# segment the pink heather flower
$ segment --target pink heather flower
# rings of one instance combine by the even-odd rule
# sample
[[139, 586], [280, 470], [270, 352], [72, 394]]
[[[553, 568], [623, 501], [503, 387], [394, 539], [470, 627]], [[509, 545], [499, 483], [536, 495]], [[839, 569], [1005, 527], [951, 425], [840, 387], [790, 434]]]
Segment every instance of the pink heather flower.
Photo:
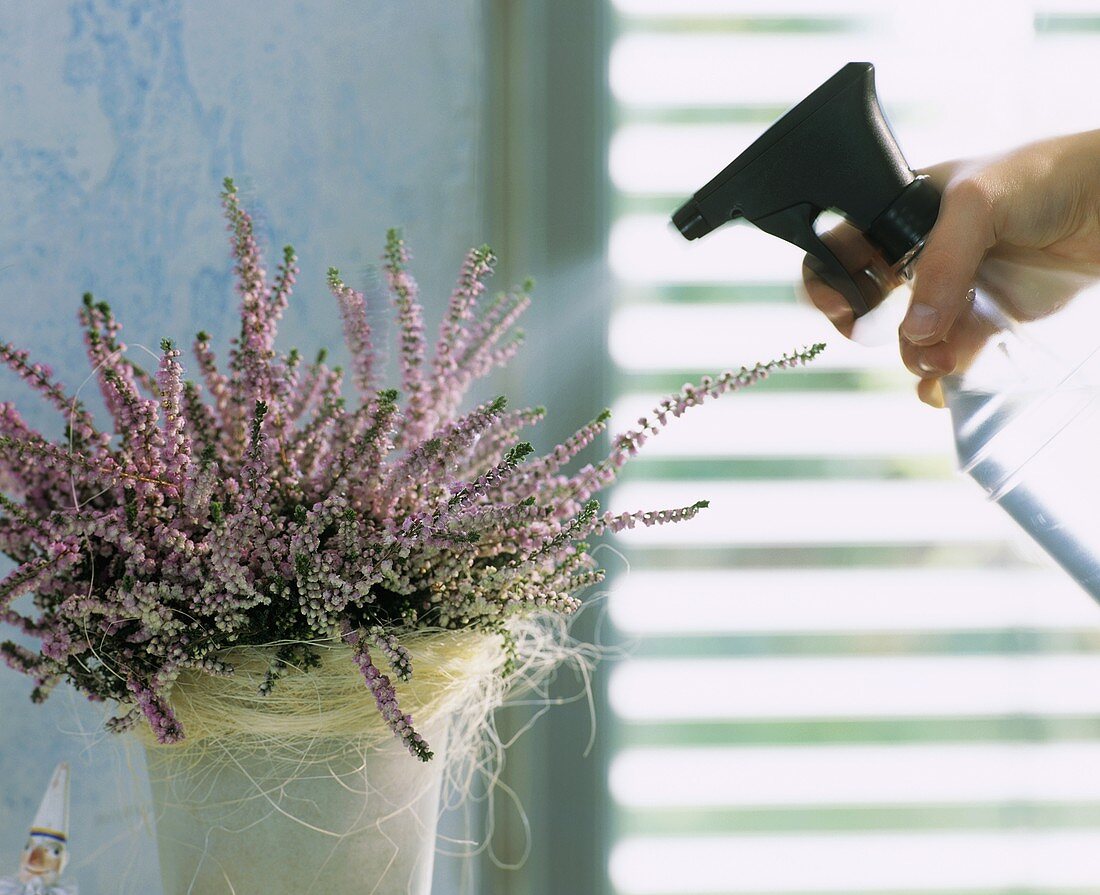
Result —
[[485, 279], [492, 274], [497, 258], [488, 245], [469, 251], [464, 262], [458, 282], [451, 296], [447, 313], [441, 325], [433, 363], [433, 391], [437, 412], [444, 416], [452, 415], [462, 399], [466, 378], [462, 376], [460, 359], [471, 337], [469, 326], [475, 318], [476, 305], [485, 288]]
[[591, 534], [596, 535], [602, 534], [606, 529], [616, 533], [626, 529], [634, 529], [639, 522], [647, 527], [685, 521], [695, 517], [699, 511], [709, 506], [709, 501], [699, 501], [690, 506], [682, 508], [657, 511], [642, 511], [630, 513], [623, 513], [618, 515], [604, 514], [593, 528]]
[[402, 385], [407, 397], [408, 407], [401, 439], [403, 445], [415, 444], [429, 434], [435, 422], [431, 415], [429, 389], [424, 370], [426, 347], [422, 310], [419, 302], [417, 282], [407, 272], [409, 256], [399, 230], [391, 229], [387, 236], [384, 268], [400, 325], [400, 348], [399, 355], [402, 373]]
[[231, 366], [235, 374], [247, 406], [264, 397], [264, 389], [271, 387], [270, 356], [273, 349], [279, 302], [270, 302], [271, 291], [266, 282], [260, 251], [255, 239], [251, 216], [240, 207], [236, 188], [231, 178], [225, 178], [222, 197], [231, 235], [231, 243], [236, 261], [235, 270], [238, 280], [238, 291], [241, 297], [241, 330], [231, 361]]
[[162, 356], [156, 379], [163, 415], [161, 454], [164, 478], [177, 486], [177, 495], [182, 494], [184, 482], [188, 472], [191, 459], [191, 442], [183, 412], [184, 398], [183, 371], [178, 359], [181, 354], [167, 338], [162, 343]]
[[233, 434], [239, 421], [239, 405], [235, 402], [230, 390], [229, 378], [218, 370], [215, 356], [210, 347], [211, 336], [203, 331], [197, 334], [193, 346], [193, 352], [205, 382], [207, 390], [214, 402], [213, 412], [215, 412], [218, 426], [225, 435]]
[[[542, 408], [507, 411], [502, 397], [461, 413], [460, 404], [473, 382], [510, 358], [520, 343], [514, 324], [527, 306], [529, 286], [491, 299], [484, 292], [496, 258], [484, 246], [467, 254], [430, 357], [406, 247], [396, 231], [389, 232], [383, 262], [398, 322], [401, 391], [380, 389], [366, 298], [330, 271], [329, 282], [341, 315], [358, 400], [348, 405], [341, 370], [276, 349], [276, 330], [298, 278], [297, 258], [290, 247], [269, 284], [251, 220], [229, 179], [223, 193], [242, 322], [223, 373], [204, 332], [195, 337], [193, 382], [173, 342], [165, 340], [157, 369], [150, 374], [130, 362], [111, 308], [86, 294], [80, 313], [88, 353], [113, 430], [97, 430], [90, 412], [24, 352], [0, 342], [0, 360], [63, 415], [67, 431], [55, 442], [32, 430], [10, 403], [0, 401], [0, 550], [15, 562], [0, 584], [0, 621], [41, 642], [37, 652], [10, 641], [0, 644], [0, 658], [35, 681], [33, 699], [42, 700], [63, 679], [92, 699], [117, 703], [112, 731], [144, 721], [162, 743], [185, 736], [171, 708], [171, 688], [181, 668], [231, 675], [224, 651], [239, 645], [271, 645], [272, 661], [260, 691], [268, 694], [286, 674], [308, 673], [319, 661], [310, 643], [343, 639], [385, 723], [417, 759], [433, 754], [401, 709], [392, 680], [373, 663], [372, 651], [398, 681], [415, 674], [401, 637], [420, 628], [475, 628], [500, 633], [509, 651], [505, 620], [520, 613], [575, 611], [579, 593], [603, 579], [584, 541], [590, 534], [690, 520], [706, 503], [671, 510], [601, 515], [594, 497], [647, 442], [688, 409], [813, 358], [822, 346], [686, 386], [613, 440], [606, 459], [567, 470], [607, 429], [606, 412], [540, 458], [517, 436], [546, 413]], [[34, 614], [17, 612], [12, 603], [33, 593]]]
[[81, 402], [67, 394], [62, 386], [54, 381], [52, 371], [48, 366], [30, 362], [28, 353], [17, 349], [7, 343], [0, 341], [0, 363], [4, 363], [27, 382], [61, 413], [77, 447], [93, 448], [99, 441], [99, 434], [89, 413]]
[[350, 288], [341, 281], [337, 268], [329, 268], [328, 275], [329, 287], [339, 303], [345, 338], [351, 352], [354, 372], [353, 382], [362, 397], [369, 395], [374, 389], [374, 353], [371, 336], [371, 329], [367, 319], [367, 308], [363, 293]]
[[139, 711], [144, 715], [158, 742], [165, 744], [171, 744], [180, 741], [184, 735], [182, 726], [175, 717], [167, 702], [154, 691], [135, 679], [131, 679], [127, 684]]
[[271, 294], [271, 304], [273, 317], [278, 320], [287, 307], [294, 286], [300, 271], [297, 265], [297, 256], [292, 246], [286, 244], [283, 251], [283, 260], [278, 269], [276, 281]]
[[393, 632], [388, 632], [381, 626], [376, 625], [371, 627], [367, 634], [370, 643], [385, 657], [391, 668], [398, 678], [403, 681], [409, 681], [412, 676], [412, 668], [410, 655], [408, 651], [400, 642], [397, 636]]
[[[352, 646], [355, 660], [378, 707], [380, 714], [397, 737], [402, 740], [411, 755], [422, 761], [428, 761], [434, 756], [428, 745], [412, 726], [411, 716], [402, 713], [394, 687], [387, 676], [383, 675], [373, 663], [366, 645], [358, 632], [350, 629], [344, 635], [344, 640]], [[402, 667], [407, 667], [407, 654], [402, 658], [393, 659]], [[397, 650], [387, 643], [387, 652], [398, 656]]]

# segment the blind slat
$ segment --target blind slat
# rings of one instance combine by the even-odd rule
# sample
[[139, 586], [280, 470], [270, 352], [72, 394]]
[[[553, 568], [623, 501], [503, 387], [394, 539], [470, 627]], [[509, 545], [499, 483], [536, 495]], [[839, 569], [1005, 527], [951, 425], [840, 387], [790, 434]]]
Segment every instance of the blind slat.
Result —
[[[812, 16], [822, 12], [820, 0], [613, 0], [613, 6], [625, 15], [679, 17], [698, 15], [729, 16]], [[867, 16], [882, 8], [877, 0], [831, 0], [828, 9], [830, 15]]]
[[960, 479], [945, 481], [802, 479], [731, 481], [726, 480], [633, 482], [621, 485], [612, 496], [609, 509], [614, 513], [633, 511], [639, 507], [670, 508], [687, 506], [704, 497], [711, 506], [689, 522], [648, 527], [641, 523], [619, 535], [623, 543], [633, 549], [674, 545], [691, 547], [724, 546], [876, 545], [1003, 541], [1007, 538], [1023, 538], [999, 509], [985, 501], [974, 483]]
[[1019, 714], [1042, 716], [1088, 715], [1100, 713], [1100, 655], [1043, 654], [1006, 656], [902, 656], [816, 657], [812, 656], [720, 659], [629, 660], [614, 670], [610, 686], [611, 705], [622, 718], [639, 721], [676, 721], [714, 719], [773, 719], [955, 717], [992, 717]]
[[[611, 591], [608, 609], [617, 626], [630, 634], [669, 637], [696, 634], [923, 632], [1012, 629], [1084, 630], [1100, 632], [1100, 613], [1092, 600], [1063, 575], [1048, 569], [1018, 569], [896, 567], [888, 568], [842, 568], [739, 570], [719, 572], [634, 571], [618, 577]], [[676, 593], [678, 612], [667, 611], [671, 593]]]
[[[858, 457], [927, 455], [941, 457], [952, 451], [952, 436], [947, 418], [895, 392], [871, 395], [844, 392], [820, 391], [775, 394], [749, 391], [715, 404], [702, 413], [691, 413], [647, 444], [647, 458], [764, 456], [771, 457]], [[632, 422], [653, 410], [661, 396], [627, 394], [613, 406], [613, 418]], [[850, 421], [864, 416], [876, 422], [854, 438], [848, 425], [836, 425], [836, 421]]]
[[1033, 891], [1033, 887], [1100, 887], [1100, 850], [1095, 848], [1100, 829], [1053, 832], [995, 831], [969, 833], [885, 833], [681, 838], [630, 838], [616, 846], [611, 857], [611, 878], [623, 895], [671, 895], [675, 893], [726, 895], [733, 893], [822, 893], [944, 891]]
[[847, 342], [836, 333], [816, 310], [805, 305], [777, 304], [696, 305], [682, 303], [673, 306], [647, 305], [620, 308], [612, 317], [608, 343], [614, 361], [626, 372], [665, 370], [721, 370], [772, 358], [807, 344], [824, 341], [827, 349], [815, 360], [809, 372], [840, 370], [895, 372], [903, 370], [894, 345], [871, 347]]
[[1081, 775], [1081, 767], [1100, 767], [1100, 743], [983, 743], [979, 744], [853, 745], [705, 748], [633, 749], [622, 752], [612, 764], [610, 782], [612, 794], [621, 804], [637, 807], [705, 807], [846, 806], [940, 804], [998, 801], [1100, 802], [1100, 775]]
[[789, 283], [801, 264], [802, 253], [793, 246], [748, 226], [735, 226], [716, 231], [705, 240], [689, 243], [673, 233], [667, 215], [640, 215], [621, 216], [613, 223], [609, 243], [609, 262], [614, 273], [625, 281], [686, 283], [731, 282]]

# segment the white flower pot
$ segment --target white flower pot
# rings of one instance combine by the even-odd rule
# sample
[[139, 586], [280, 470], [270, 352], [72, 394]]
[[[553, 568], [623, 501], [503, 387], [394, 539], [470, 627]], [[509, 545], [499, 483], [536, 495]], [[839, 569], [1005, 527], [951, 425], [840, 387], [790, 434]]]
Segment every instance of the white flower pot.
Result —
[[441, 729], [432, 732], [436, 758], [428, 764], [414, 760], [397, 740], [363, 751], [355, 745], [320, 739], [304, 747], [238, 750], [229, 742], [199, 749], [148, 746], [146, 750], [155, 809], [155, 823], [165, 895], [353, 895], [426, 895], [430, 893], [446, 735]]
[[481, 736], [486, 717], [496, 703], [505, 656], [495, 635], [461, 631], [413, 636], [405, 640], [414, 669], [411, 681], [395, 683], [402, 705], [435, 754], [429, 763], [415, 759], [385, 725], [350, 651], [344, 644], [315, 644], [321, 666], [281, 676], [270, 696], [257, 695], [271, 656], [265, 649], [242, 649], [226, 655], [236, 672], [227, 679], [189, 670], [180, 675], [172, 689], [171, 704], [187, 735], [180, 744], [154, 745], [142, 727], [137, 730], [145, 746], [165, 895], [426, 895], [430, 891], [441, 790], [450, 750], [460, 759]]

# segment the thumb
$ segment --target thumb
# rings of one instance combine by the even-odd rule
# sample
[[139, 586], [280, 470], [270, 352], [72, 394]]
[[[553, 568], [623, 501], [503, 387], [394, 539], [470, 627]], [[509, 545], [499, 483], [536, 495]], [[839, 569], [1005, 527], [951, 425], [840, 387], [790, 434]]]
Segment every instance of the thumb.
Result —
[[901, 325], [901, 336], [914, 344], [929, 345], [941, 342], [950, 330], [963, 307], [985, 253], [996, 241], [991, 203], [981, 185], [970, 179], [951, 183], [944, 193], [939, 216], [915, 265], [915, 280], [909, 309]]

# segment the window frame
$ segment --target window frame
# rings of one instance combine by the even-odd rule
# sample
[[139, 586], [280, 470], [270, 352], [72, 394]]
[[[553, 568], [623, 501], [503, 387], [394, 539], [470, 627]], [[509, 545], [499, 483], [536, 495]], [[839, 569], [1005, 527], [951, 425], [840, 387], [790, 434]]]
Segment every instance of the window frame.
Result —
[[[611, 286], [606, 264], [611, 192], [607, 162], [610, 110], [607, 70], [612, 12], [605, 0], [484, 0], [487, 104], [481, 190], [485, 199], [487, 233], [501, 260], [495, 279], [500, 287], [532, 276], [536, 282], [533, 305], [526, 317], [529, 341], [499, 388], [514, 406], [546, 404], [548, 417], [531, 435], [538, 449], [548, 448], [570, 435], [610, 403], [610, 363], [607, 347]], [[597, 669], [591, 684], [596, 731], [587, 699], [551, 706], [507, 752], [501, 783], [514, 792], [530, 827], [526, 831], [504, 790], [497, 792], [494, 846], [503, 861], [514, 861], [530, 849], [520, 870], [501, 869], [486, 853], [478, 860], [475, 890], [510, 895], [559, 895], [564, 892], [603, 895], [611, 891], [607, 869], [610, 811], [607, 783], [609, 754], [606, 667]], [[587, 642], [597, 638], [604, 609], [600, 590], [572, 628], [574, 636]], [[529, 721], [532, 709], [521, 707], [500, 711], [497, 722], [506, 737]], [[553, 688], [553, 697], [568, 699], [578, 693], [578, 681], [566, 670]]]

